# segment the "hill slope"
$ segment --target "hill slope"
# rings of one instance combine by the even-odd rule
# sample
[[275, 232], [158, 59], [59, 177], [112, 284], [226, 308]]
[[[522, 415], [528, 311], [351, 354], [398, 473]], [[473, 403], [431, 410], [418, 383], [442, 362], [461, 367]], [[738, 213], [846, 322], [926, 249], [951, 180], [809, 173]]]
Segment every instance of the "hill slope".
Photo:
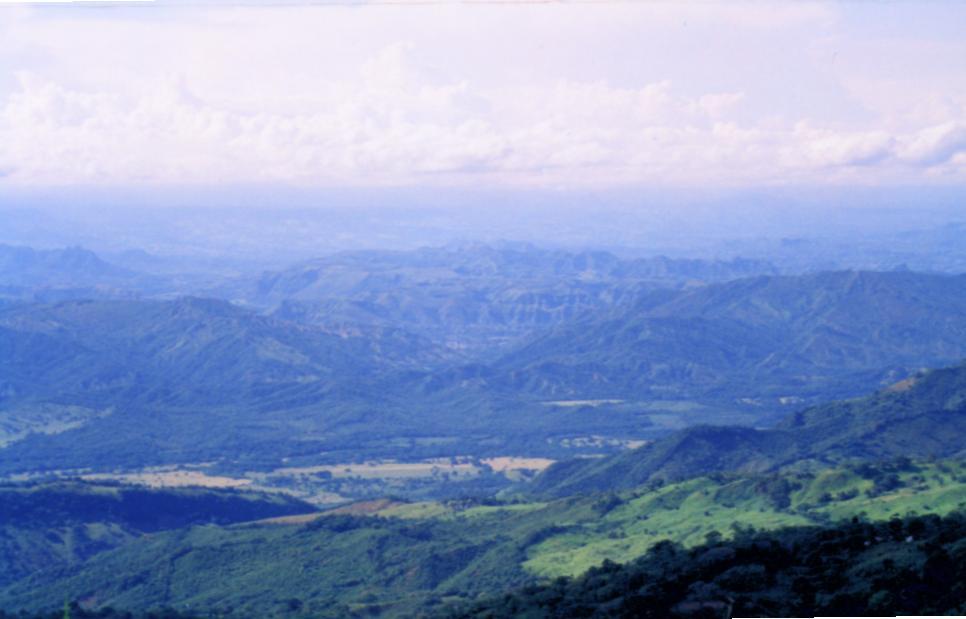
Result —
[[750, 428], [705, 426], [687, 429], [651, 444], [599, 460], [574, 460], [553, 465], [534, 481], [533, 492], [558, 495], [637, 487], [653, 479], [677, 480], [718, 471], [763, 471], [798, 465], [808, 461], [831, 462], [849, 459], [872, 459], [942, 457], [964, 457], [966, 452], [961, 438], [966, 435], [966, 363], [955, 367], [930, 371], [868, 397], [812, 407], [791, 415], [773, 429], [759, 430]]
[[[304, 440], [300, 433], [346, 423], [346, 416], [360, 417], [384, 400], [374, 385], [388, 373], [418, 370], [437, 361], [432, 346], [413, 338], [386, 333], [357, 335], [335, 333], [265, 317], [218, 300], [186, 298], [175, 301], [77, 301], [13, 306], [0, 311], [0, 443], [13, 442], [4, 449], [3, 465], [30, 468], [51, 468], [49, 462], [71, 463], [71, 453], [97, 449], [104, 467], [124, 461], [128, 454], [158, 454], [168, 450], [190, 454], [193, 445], [217, 443], [228, 449], [260, 442]], [[384, 420], [389, 424], [397, 421], [387, 405]]]
[[812, 275], [749, 278], [672, 293], [645, 297], [632, 308], [562, 327], [501, 358], [489, 380], [495, 386], [563, 398], [680, 398], [713, 397], [763, 403], [781, 398], [851, 397], [922, 368], [945, 365], [966, 357], [966, 275], [949, 276], [902, 272], [832, 272]]
[[939, 462], [839, 468], [818, 474], [789, 474], [704, 478], [616, 494], [565, 498], [547, 502], [479, 505], [471, 501], [408, 504], [384, 500], [373, 517], [351, 515], [370, 512], [374, 504], [349, 506], [312, 518], [277, 519], [228, 527], [208, 526], [165, 532], [143, 538], [64, 570], [38, 571], [0, 590], [0, 608], [60, 608], [65, 597], [137, 611], [165, 604], [191, 608], [203, 614], [233, 609], [241, 616], [286, 616], [339, 617], [361, 615], [409, 616], [457, 599], [468, 601], [515, 586], [583, 572], [605, 560], [629, 561], [668, 539], [689, 548], [702, 544], [709, 534], [732, 538], [752, 526], [761, 529], [828, 523], [863, 513], [875, 521], [911, 511], [946, 514], [966, 506], [966, 478], [962, 464]]
[[823, 528], [801, 528], [774, 532], [745, 534], [735, 541], [713, 541], [688, 551], [667, 543], [627, 566], [608, 562], [574, 581], [560, 580], [439, 613], [440, 618], [503, 617], [562, 618], [579, 616], [653, 618], [704, 618], [727, 616], [870, 616], [963, 614], [966, 610], [966, 547], [961, 543], [966, 533], [966, 517], [958, 515], [944, 519], [933, 517], [909, 517], [878, 524], [856, 522]]
[[313, 512], [313, 506], [283, 495], [194, 488], [172, 490], [152, 490], [147, 488], [68, 481], [38, 484], [0, 485], [0, 585], [6, 585], [38, 571], [65, 568], [146, 534], [193, 525], [215, 523], [224, 525], [251, 520]]
[[122, 300], [75, 301], [11, 306], [0, 310], [0, 473], [94, 467], [103, 470], [230, 459], [241, 471], [283, 466], [282, 458], [328, 458], [327, 463], [351, 462], [359, 458], [427, 458], [444, 456], [526, 454], [531, 448], [548, 450], [547, 433], [565, 423], [567, 433], [585, 436], [604, 427], [621, 436], [648, 423], [633, 415], [618, 417], [563, 411], [470, 387], [432, 393], [422, 388], [451, 357], [432, 343], [394, 328], [328, 329], [265, 316], [216, 299], [182, 298], [174, 301]]

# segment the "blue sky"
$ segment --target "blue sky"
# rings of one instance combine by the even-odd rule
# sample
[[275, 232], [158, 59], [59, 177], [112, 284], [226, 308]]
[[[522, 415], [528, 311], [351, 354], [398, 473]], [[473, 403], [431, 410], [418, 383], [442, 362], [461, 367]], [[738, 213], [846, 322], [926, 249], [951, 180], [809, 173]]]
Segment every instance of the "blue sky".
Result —
[[814, 185], [963, 185], [966, 169], [966, 3], [915, 2], [787, 3], [596, 2], [573, 4], [410, 4], [277, 6], [156, 2], [150, 5], [104, 7], [18, 4], [0, 5], [0, 185], [11, 187], [84, 186], [285, 184], [302, 187], [494, 187], [513, 188], [742, 187]]

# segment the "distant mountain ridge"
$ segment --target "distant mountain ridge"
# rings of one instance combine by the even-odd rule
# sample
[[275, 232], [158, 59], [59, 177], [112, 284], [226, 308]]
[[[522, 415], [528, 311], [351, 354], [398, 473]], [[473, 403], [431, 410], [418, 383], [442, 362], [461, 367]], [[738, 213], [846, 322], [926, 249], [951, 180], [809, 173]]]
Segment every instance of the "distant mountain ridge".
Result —
[[727, 261], [655, 258], [625, 260], [605, 251], [574, 252], [540, 249], [528, 244], [505, 244], [497, 246], [476, 243], [404, 252], [346, 252], [304, 263], [283, 271], [264, 273], [257, 281], [216, 294], [243, 300], [258, 307], [273, 308], [280, 317], [316, 324], [362, 323], [395, 325], [455, 347], [483, 348], [524, 336], [536, 329], [550, 328], [592, 312], [603, 311], [636, 300], [642, 293], [655, 289], [719, 281], [777, 271], [766, 261], [738, 259]]
[[[112, 277], [131, 275], [130, 271], [104, 261], [93, 252], [77, 246], [51, 250], [39, 250], [28, 247], [0, 244], [0, 281], [9, 284], [13, 283], [18, 284], [30, 283], [29, 278], [40, 277], [60, 276], [65, 282], [67, 278]], [[77, 283], [76, 279], [71, 279], [70, 283]]]
[[766, 423], [796, 406], [862, 394], [905, 377], [922, 367], [947, 365], [966, 357], [966, 277], [902, 272], [833, 272], [802, 276], [762, 276], [680, 290], [656, 289], [598, 315], [585, 314], [534, 334], [528, 342], [497, 358], [452, 349], [401, 327], [357, 321], [315, 325], [213, 299], [186, 297], [175, 300], [95, 300], [10, 305], [0, 309], [0, 440], [3, 471], [122, 461], [143, 466], [239, 453], [277, 463], [281, 457], [340, 453], [349, 449], [383, 457], [436, 457], [474, 453], [520, 453], [557, 457], [573, 454], [573, 444], [658, 438], [685, 424]]
[[542, 249], [529, 244], [505, 244], [498, 246], [479, 243], [438, 247], [429, 247], [411, 251], [368, 251], [344, 252], [306, 262], [283, 271], [264, 273], [257, 282], [256, 295], [264, 301], [280, 301], [286, 299], [309, 299], [331, 295], [333, 291], [348, 294], [368, 289], [382, 277], [401, 283], [419, 282], [424, 283], [452, 279], [456, 276], [469, 280], [492, 277], [513, 279], [525, 284], [554, 277], [559, 281], [574, 279], [600, 282], [618, 279], [649, 280], [669, 280], [676, 284], [692, 280], [715, 281], [761, 274], [776, 274], [775, 267], [763, 260], [735, 259], [726, 261], [691, 259], [674, 259], [666, 257], [622, 259], [606, 251], [573, 251]]
[[91, 298], [171, 298], [187, 295], [220, 298], [276, 314], [279, 318], [337, 330], [402, 329], [456, 351], [467, 349], [478, 352], [505, 345], [534, 331], [570, 321], [586, 313], [604, 311], [621, 304], [633, 302], [642, 293], [658, 288], [672, 288], [777, 272], [768, 261], [737, 258], [728, 260], [677, 259], [664, 257], [624, 259], [605, 251], [573, 251], [542, 249], [526, 243], [466, 243], [404, 251], [346, 251], [255, 276], [238, 273], [197, 256], [195, 272], [191, 272], [191, 260], [183, 257], [160, 258], [141, 251], [115, 252], [108, 261], [80, 247], [50, 250], [0, 245], [0, 301], [52, 301]]
[[93, 251], [77, 246], [55, 249], [37, 249], [29, 247], [0, 244], [0, 301], [51, 302], [70, 299], [115, 298], [137, 298], [144, 295], [155, 295], [170, 292], [179, 285], [172, 280], [138, 271], [111, 260], [106, 260]]
[[675, 292], [663, 291], [644, 296], [632, 306], [560, 327], [507, 354], [493, 365], [491, 383], [559, 398], [725, 397], [742, 398], [824, 395], [853, 396], [922, 367], [947, 365], [966, 356], [966, 275], [950, 276], [905, 272], [861, 272], [841, 271], [798, 276], [763, 276], [736, 280]]

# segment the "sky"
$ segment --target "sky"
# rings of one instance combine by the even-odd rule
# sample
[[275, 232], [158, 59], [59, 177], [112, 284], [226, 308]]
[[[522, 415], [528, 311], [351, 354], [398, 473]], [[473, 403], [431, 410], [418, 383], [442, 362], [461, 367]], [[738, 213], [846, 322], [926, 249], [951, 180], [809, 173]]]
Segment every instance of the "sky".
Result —
[[928, 185], [962, 186], [966, 177], [966, 2], [797, 2], [365, 3], [153, 2], [111, 5], [13, 3], [0, 1], [0, 188], [151, 186], [238, 186], [262, 184], [315, 188], [390, 187], [612, 190], [639, 187], [905, 186]]

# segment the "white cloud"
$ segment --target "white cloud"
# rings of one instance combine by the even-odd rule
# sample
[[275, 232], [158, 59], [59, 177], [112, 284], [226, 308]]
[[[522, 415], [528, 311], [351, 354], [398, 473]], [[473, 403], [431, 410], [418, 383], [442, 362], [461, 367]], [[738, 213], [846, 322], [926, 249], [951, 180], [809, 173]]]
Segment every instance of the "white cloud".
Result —
[[902, 160], [925, 166], [934, 166], [946, 163], [960, 154], [966, 153], [966, 122], [949, 122], [939, 125], [925, 128], [903, 139], [898, 154]]
[[[0, 165], [7, 183], [230, 183], [266, 181], [326, 185], [469, 183], [576, 185], [825, 182], [909, 182], [935, 175], [962, 180], [966, 124], [966, 90], [943, 91], [939, 76], [930, 84], [930, 110], [884, 103], [902, 83], [854, 79], [817, 64], [823, 57], [798, 53], [815, 34], [841, 26], [831, 5], [753, 5], [622, 5], [503, 8], [374, 8], [224, 9], [210, 12], [174, 11], [164, 20], [141, 19], [138, 13], [66, 15], [16, 11], [0, 19]], [[19, 69], [17, 80], [3, 84], [2, 68]], [[772, 75], [773, 67], [787, 68], [787, 74]]]
[[804, 164], [824, 167], [847, 166], [868, 166], [884, 161], [893, 155], [895, 139], [887, 133], [882, 131], [854, 132], [838, 132], [825, 129], [813, 129], [806, 123], [801, 123], [796, 127], [795, 134], [799, 141], [795, 148], [802, 157]]

